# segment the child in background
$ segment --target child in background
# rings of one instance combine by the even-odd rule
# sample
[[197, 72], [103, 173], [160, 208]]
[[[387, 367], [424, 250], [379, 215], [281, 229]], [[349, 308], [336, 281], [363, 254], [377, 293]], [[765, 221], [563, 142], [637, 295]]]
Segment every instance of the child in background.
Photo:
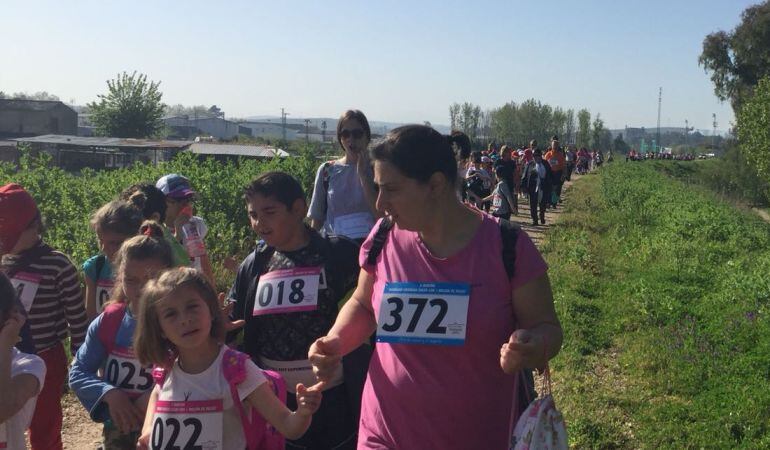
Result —
[[173, 265], [171, 250], [163, 235], [162, 225], [148, 221], [141, 225], [140, 234], [125, 241], [115, 255], [117, 282], [111, 302], [89, 327], [85, 342], [78, 351], [71, 367], [69, 381], [71, 387], [94, 421], [103, 423], [103, 449], [133, 450], [138, 439], [152, 386], [151, 368], [142, 366], [134, 354], [133, 337], [139, 311], [141, 291], [147, 281]]
[[[142, 215], [146, 220], [150, 220], [158, 222], [162, 224], [165, 223], [167, 207], [165, 195], [155, 185], [148, 183], [141, 183], [132, 185], [121, 193], [119, 198], [132, 204], [142, 211]], [[191, 262], [186, 250], [167, 227], [163, 226], [164, 237], [171, 247], [175, 266], [189, 266]]]
[[0, 272], [0, 448], [10, 450], [22, 450], [26, 449], [24, 433], [30, 423], [35, 408], [36, 398], [44, 383], [46, 369], [43, 361], [39, 357], [19, 352], [14, 346], [19, 337], [19, 332], [25, 320], [23, 309], [17, 299], [17, 292], [6, 275]]
[[518, 214], [518, 205], [512, 189], [508, 184], [506, 174], [506, 169], [499, 165], [495, 170], [496, 177], [498, 182], [491, 195], [482, 200], [486, 202], [492, 201], [492, 215], [501, 218], [508, 220], [511, 214]]
[[[135, 350], [142, 364], [165, 367], [166, 377], [152, 390], [142, 432], [136, 448], [170, 448], [175, 445], [198, 449], [204, 443], [221, 450], [243, 450], [247, 443], [239, 407], [253, 408], [283, 435], [290, 438], [296, 438], [302, 435], [310, 425], [312, 415], [320, 405], [322, 384], [317, 384], [307, 389], [303, 384], [297, 384], [298, 408], [294, 413], [278, 400], [261, 370], [248, 358], [224, 345], [225, 325], [217, 295], [201, 273], [192, 268], [176, 268], [167, 271], [147, 285], [142, 296], [139, 322], [135, 334]], [[222, 359], [227, 351], [234, 359], [242, 355], [245, 367], [245, 377], [232, 391], [223, 373]], [[181, 429], [172, 425], [184, 424]]]
[[39, 395], [30, 428], [30, 441], [33, 450], [56, 450], [62, 448], [61, 434], [62, 418], [61, 399], [67, 374], [67, 360], [62, 342], [69, 333], [71, 350], [73, 354], [83, 342], [88, 324], [79, 277], [75, 267], [67, 256], [45, 244], [41, 237], [43, 226], [40, 213], [33, 198], [19, 184], [11, 184], [0, 187], [0, 245], [2, 254], [2, 270], [11, 280], [27, 313], [32, 337], [37, 355], [46, 363], [45, 381]]
[[128, 202], [118, 200], [109, 202], [97, 210], [92, 217], [90, 223], [96, 233], [99, 244], [100, 254], [94, 256], [85, 261], [82, 267], [85, 277], [86, 310], [89, 320], [93, 320], [102, 310], [105, 303], [109, 298], [114, 285], [114, 279], [112, 267], [117, 251], [125, 240], [137, 234], [143, 218], [140, 211]]
[[[244, 320], [243, 349], [260, 367], [278, 372], [288, 381], [287, 403], [291, 409], [295, 403], [293, 386], [297, 383], [314, 384], [316, 379], [307, 356], [310, 345], [321, 336], [326, 334], [337, 317], [340, 305], [355, 287], [360, 268], [357, 261], [358, 245], [344, 237], [325, 237], [303, 223], [307, 205], [303, 190], [298, 181], [290, 175], [282, 172], [267, 172], [251, 182], [243, 192], [252, 230], [263, 239], [241, 265], [229, 296], [235, 303], [231, 319]], [[362, 390], [371, 352], [370, 345], [364, 345], [344, 359], [343, 367], [327, 385], [322, 404], [308, 432], [297, 442], [288, 442], [286, 448], [320, 449], [325, 448], [346, 449], [355, 448]]]
[[166, 211], [165, 224], [173, 233], [178, 241], [183, 244], [192, 262], [191, 266], [203, 272], [209, 280], [212, 286], [216, 286], [208, 253], [207, 253], [204, 240], [208, 230], [206, 223], [201, 217], [193, 215], [193, 203], [197, 193], [191, 188], [189, 180], [185, 177], [177, 174], [169, 174], [162, 177], [157, 181], [156, 186], [165, 196], [167, 207]]

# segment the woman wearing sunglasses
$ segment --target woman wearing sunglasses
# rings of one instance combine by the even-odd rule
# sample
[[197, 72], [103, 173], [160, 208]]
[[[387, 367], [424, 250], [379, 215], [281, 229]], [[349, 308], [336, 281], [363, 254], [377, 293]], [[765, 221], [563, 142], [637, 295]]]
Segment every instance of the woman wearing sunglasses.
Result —
[[339, 159], [322, 163], [317, 172], [312, 197], [308, 213], [312, 228], [330, 234], [345, 236], [361, 243], [371, 229], [377, 216], [375, 205], [376, 196], [372, 171], [369, 161], [367, 148], [371, 138], [370, 126], [365, 115], [360, 110], [347, 110], [339, 119], [337, 125], [337, 139], [346, 154]]

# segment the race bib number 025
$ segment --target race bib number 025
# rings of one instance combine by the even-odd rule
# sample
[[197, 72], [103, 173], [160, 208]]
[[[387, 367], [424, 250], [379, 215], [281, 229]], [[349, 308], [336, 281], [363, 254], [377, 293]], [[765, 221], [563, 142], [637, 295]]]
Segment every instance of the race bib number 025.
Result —
[[138, 396], [153, 387], [153, 379], [151, 373], [151, 368], [142, 367], [134, 354], [133, 349], [129, 348], [115, 347], [108, 356], [105, 366], [105, 381], [114, 386], [119, 388], [132, 397]]
[[155, 450], [180, 449], [222, 450], [223, 406], [222, 399], [217, 400], [195, 401], [157, 401], [153, 420], [150, 449]]
[[377, 341], [387, 343], [442, 345], [463, 345], [465, 341], [470, 290], [469, 284], [463, 283], [429, 283], [396, 282], [385, 284], [378, 317]]
[[314, 310], [317, 309], [319, 282], [322, 267], [301, 267], [268, 272], [260, 277], [256, 293], [253, 311], [253, 316]]

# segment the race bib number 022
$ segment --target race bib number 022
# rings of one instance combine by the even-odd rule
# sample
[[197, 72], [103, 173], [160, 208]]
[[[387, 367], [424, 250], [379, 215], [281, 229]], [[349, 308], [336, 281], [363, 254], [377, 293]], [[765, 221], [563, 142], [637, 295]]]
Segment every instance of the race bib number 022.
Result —
[[268, 272], [260, 277], [254, 303], [253, 316], [271, 314], [288, 313], [313, 310], [317, 309], [319, 282], [322, 267], [299, 267]]
[[195, 401], [158, 401], [155, 408], [150, 445], [151, 450], [182, 449], [222, 450], [223, 404], [222, 399], [217, 400]]
[[434, 283], [395, 282], [386, 284], [382, 297], [378, 318], [377, 341], [387, 343], [442, 345], [463, 345], [465, 341], [470, 290], [469, 284], [463, 283]]

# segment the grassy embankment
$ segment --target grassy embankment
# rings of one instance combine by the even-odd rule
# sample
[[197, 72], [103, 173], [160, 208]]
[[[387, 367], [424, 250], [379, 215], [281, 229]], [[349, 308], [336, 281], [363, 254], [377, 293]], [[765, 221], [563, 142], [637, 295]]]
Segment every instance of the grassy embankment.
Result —
[[770, 448], [770, 227], [749, 213], [736, 210], [703, 188], [688, 186], [657, 171], [652, 165], [615, 163], [573, 185], [571, 199], [559, 223], [549, 233], [544, 250], [551, 269], [556, 305], [566, 334], [563, 352], [554, 360], [557, 404], [562, 408], [569, 427], [571, 445], [580, 448]]

